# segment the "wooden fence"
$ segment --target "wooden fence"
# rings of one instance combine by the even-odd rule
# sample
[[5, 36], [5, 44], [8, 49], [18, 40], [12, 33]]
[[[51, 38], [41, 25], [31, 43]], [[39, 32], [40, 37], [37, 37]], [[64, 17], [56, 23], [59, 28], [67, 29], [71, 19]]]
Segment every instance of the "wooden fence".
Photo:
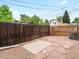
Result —
[[[50, 35], [57, 36], [69, 36], [70, 32], [77, 32], [77, 25], [62, 25], [60, 26], [54, 26], [50, 27]], [[79, 27], [78, 28], [79, 30]]]
[[0, 47], [5, 46], [7, 46], [16, 44], [28, 41], [33, 40], [33, 39], [41, 37], [50, 35], [50, 31], [49, 33], [50, 29], [50, 26], [38, 25], [32, 25], [26, 24], [12, 23], [0, 23]]
[[32, 40], [38, 38], [51, 35], [52, 36], [69, 36], [70, 32], [77, 32], [78, 34], [78, 40], [79, 38], [79, 25], [68, 25], [56, 26], [52, 26], [38, 25], [25, 24], [15, 23], [0, 23], [0, 47], [12, 45], [24, 42]]

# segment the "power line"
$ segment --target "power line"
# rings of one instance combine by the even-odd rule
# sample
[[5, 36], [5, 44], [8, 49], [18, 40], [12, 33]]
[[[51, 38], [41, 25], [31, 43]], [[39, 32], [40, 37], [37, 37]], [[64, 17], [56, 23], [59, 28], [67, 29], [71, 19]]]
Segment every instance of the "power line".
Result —
[[[41, 6], [50, 7], [56, 7], [56, 5], [52, 5], [42, 4], [38, 4], [29, 2], [17, 0], [9, 0], [12, 1], [20, 3], [24, 3], [28, 4]], [[63, 6], [65, 7], [61, 7], [61, 9], [68, 8], [69, 6]], [[70, 4], [70, 7], [72, 5], [74, 4]], [[76, 3], [75, 2], [75, 4], [76, 4]]]
[[75, 14], [72, 12], [79, 11], [79, 8], [75, 9], [73, 9], [69, 11], [71, 15]]
[[34, 9], [41, 9], [39, 8], [31, 7], [19, 4], [10, 2], [0, 1], [6, 3], [10, 3], [17, 6], [22, 7]]
[[[18, 3], [26, 3], [26, 4], [31, 4], [31, 5], [39, 5], [39, 6], [53, 7], [52, 5], [46, 5], [46, 4], [35, 4], [36, 3], [24, 2], [24, 1], [18, 1], [18, 0], [15, 0], [15, 1], [14, 0], [11, 0], [11, 1], [18, 2]], [[59, 8], [59, 9], [51, 9], [51, 10], [61, 10], [62, 8]], [[55, 7], [55, 6], [54, 6]]]
[[[77, 9], [73, 9], [68, 11], [69, 13], [74, 12], [78, 10], [79, 12], [79, 8], [75, 8]], [[62, 15], [62, 13], [57, 14], [52, 15], [52, 16], [56, 17], [54, 16]], [[44, 14], [40, 16], [45, 16], [47, 14]], [[49, 14], [49, 13], [48, 12], [48, 14]]]
[[2, 1], [1, 2], [12, 4], [20, 7], [30, 8], [33, 9], [37, 9], [46, 11], [47, 10], [51, 11], [56, 10], [57, 11], [58, 10], [62, 10], [60, 9], [46, 9], [33, 7], [28, 6], [16, 3], [12, 2], [8, 2]]
[[79, 8], [75, 8], [77, 9], [73, 9], [68, 12], [71, 12], [79, 10]]
[[[15, 0], [9, 0], [11, 1], [19, 3], [24, 3], [28, 4], [41, 6], [49, 7], [57, 7], [55, 5], [53, 6], [53, 5], [41, 4], [37, 4], [28, 2]], [[57, 8], [58, 9], [53, 9], [51, 8], [51, 10], [64, 10], [64, 8], [68, 8], [66, 5], [65, 7]]]
[[[31, 7], [24, 5], [20, 5], [23, 3], [34, 5], [44, 6], [51, 7], [52, 7], [52, 5], [40, 4], [36, 4], [28, 2], [15, 0], [10, 0], [8, 1], [19, 3], [22, 3], [18, 5], [17, 3], [16, 5], [23, 7], [25, 7], [35, 9], [39, 9], [46, 10], [46, 8], [42, 9], [44, 8], [42, 8]], [[49, 9], [52, 10], [65, 10], [63, 9], [70, 7], [68, 6], [69, 7], [66, 6], [64, 7], [62, 7], [58, 9], [59, 8], [55, 9]], [[16, 3], [12, 3], [14, 4]], [[55, 6], [54, 5], [54, 7], [55, 7]]]
[[[53, 7], [53, 5], [42, 4], [38, 4], [29, 2], [23, 1], [13, 0], [9, 0], [12, 1], [21, 3], [25, 3], [33, 5], [43, 6], [48, 7]], [[54, 7], [56, 7], [55, 5]]]
[[[6, 3], [11, 3], [16, 5], [20, 7], [31, 8], [31, 9], [40, 9], [40, 10], [47, 10], [42, 8], [30, 7], [30, 6], [22, 5], [22, 4], [12, 3], [12, 2], [6, 2]], [[18, 1], [18, 0], [9, 0], [9, 1], [19, 2], [19, 3], [27, 3], [27, 4], [32, 4], [33, 5], [34, 3], [30, 3], [30, 2], [23, 2], [23, 1]], [[67, 6], [58, 9], [50, 9], [50, 10], [64, 10], [64, 8], [67, 8]], [[43, 6], [43, 5], [40, 4], [37, 4], [37, 5], [40, 5]], [[44, 6], [49, 6], [49, 5], [44, 5]], [[3, 1], [3, 0], [2, 0]], [[5, 2], [5, 1], [4, 1]]]

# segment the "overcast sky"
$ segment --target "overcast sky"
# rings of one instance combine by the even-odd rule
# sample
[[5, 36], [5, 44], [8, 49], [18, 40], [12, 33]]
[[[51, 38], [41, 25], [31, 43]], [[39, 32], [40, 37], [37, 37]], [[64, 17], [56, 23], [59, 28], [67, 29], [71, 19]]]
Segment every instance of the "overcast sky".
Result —
[[13, 16], [15, 19], [19, 19], [20, 15], [21, 14], [25, 14], [31, 16], [35, 15], [35, 14], [40, 17], [44, 19], [46, 19], [46, 18], [50, 20], [51, 19], [56, 18], [58, 16], [62, 16], [64, 12], [64, 10], [68, 10], [71, 18], [72, 19], [76, 17], [79, 17], [78, 14], [79, 16], [79, 0], [0, 0], [0, 5], [1, 5], [5, 4], [9, 6], [11, 11], [13, 12]]

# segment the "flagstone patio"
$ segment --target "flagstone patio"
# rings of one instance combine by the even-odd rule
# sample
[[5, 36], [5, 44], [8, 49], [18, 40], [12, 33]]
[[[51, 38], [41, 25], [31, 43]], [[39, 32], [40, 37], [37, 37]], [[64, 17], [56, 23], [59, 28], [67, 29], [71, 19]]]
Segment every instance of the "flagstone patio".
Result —
[[[3, 50], [0, 51], [0, 59], [79, 59], [79, 41], [71, 40], [67, 37], [59, 36], [47, 36], [45, 37], [39, 38], [31, 41], [19, 44], [20, 45], [12, 48], [10, 48]], [[41, 40], [51, 42], [53, 43], [39, 52], [40, 53], [34, 54], [27, 50], [23, 48], [23, 45], [31, 43], [37, 41], [37, 40]]]

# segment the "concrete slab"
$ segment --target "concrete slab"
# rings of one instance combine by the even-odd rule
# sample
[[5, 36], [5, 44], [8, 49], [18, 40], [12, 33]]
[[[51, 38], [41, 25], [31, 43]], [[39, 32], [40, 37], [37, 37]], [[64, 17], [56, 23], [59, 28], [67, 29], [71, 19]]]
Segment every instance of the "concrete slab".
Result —
[[45, 48], [52, 44], [51, 42], [40, 40], [37, 41], [24, 45], [23, 48], [29, 51], [34, 54], [36, 54], [43, 50]]

